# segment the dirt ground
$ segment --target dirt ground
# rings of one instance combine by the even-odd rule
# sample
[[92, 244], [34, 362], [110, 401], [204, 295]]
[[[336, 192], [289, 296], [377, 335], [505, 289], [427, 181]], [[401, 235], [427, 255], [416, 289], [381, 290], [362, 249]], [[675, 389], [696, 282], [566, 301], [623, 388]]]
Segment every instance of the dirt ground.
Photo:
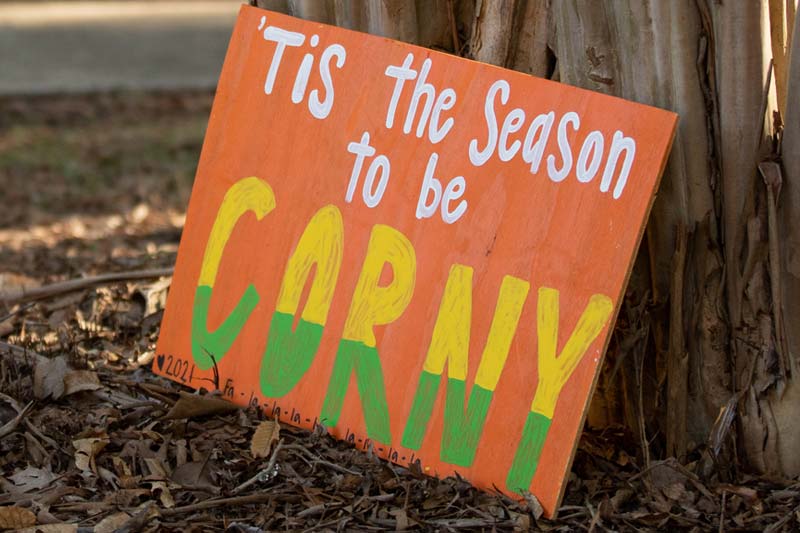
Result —
[[212, 97], [211, 93], [140, 93], [0, 99], [0, 461], [0, 530], [29, 527], [43, 532], [180, 531], [452, 531], [577, 530], [800, 531], [800, 482], [749, 477], [724, 478], [718, 460], [702, 447], [685, 462], [642, 460], [637, 438], [618, 428], [584, 433], [557, 521], [543, 519], [534, 497], [522, 502], [476, 490], [462, 479], [434, 480], [411, 468], [396, 467], [320, 433], [310, 433], [275, 424], [259, 412], [232, 407], [213, 393], [195, 394], [150, 373], [169, 276], [97, 284], [74, 291], [53, 293], [34, 300], [20, 293], [69, 279], [173, 266]]

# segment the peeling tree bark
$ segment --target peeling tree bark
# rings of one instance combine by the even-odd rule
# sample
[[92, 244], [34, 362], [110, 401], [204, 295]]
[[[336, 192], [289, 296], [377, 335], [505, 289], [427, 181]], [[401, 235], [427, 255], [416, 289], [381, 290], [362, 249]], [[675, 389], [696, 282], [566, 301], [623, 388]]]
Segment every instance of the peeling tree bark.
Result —
[[[713, 37], [703, 23], [703, 15], [693, 2], [644, 2], [558, 2], [553, 5], [558, 37], [556, 53], [562, 81], [676, 111], [682, 117], [647, 230], [646, 245], [635, 269], [642, 272], [632, 278], [630, 292], [651, 297], [647, 312], [653, 315], [652, 344], [656, 354], [650, 379], [653, 386], [663, 383], [672, 367], [671, 393], [668, 398], [651, 397], [649, 410], [651, 418], [686, 409], [694, 415], [681, 421], [672, 418], [664, 424], [670, 451], [682, 456], [687, 438], [696, 443], [704, 441], [720, 408], [730, 397], [731, 369], [726, 350], [727, 329], [723, 309], [718, 305], [723, 292], [722, 279], [723, 266], [717, 226], [717, 199], [715, 155], [715, 102], [708, 76], [714, 73], [707, 68]], [[692, 230], [687, 261], [692, 266], [676, 288], [671, 266], [678, 226]], [[685, 336], [669, 335], [669, 294], [682, 295], [681, 315], [687, 317]]]
[[550, 25], [550, 0], [518, 0], [517, 9], [513, 23], [511, 50], [508, 54], [507, 67], [539, 77], [548, 77], [551, 70], [551, 60], [548, 46]]
[[778, 204], [779, 235], [782, 314], [784, 321], [783, 327], [792, 379], [788, 383], [782, 397], [773, 398], [773, 411], [779, 432], [778, 451], [782, 461], [782, 470], [785, 475], [793, 477], [800, 475], [800, 424], [797, 419], [800, 402], [800, 386], [797, 381], [800, 376], [800, 282], [800, 42], [797, 38], [800, 18], [795, 18], [789, 70], [787, 74], [787, 104], [782, 146], [783, 178]]
[[723, 231], [725, 250], [727, 305], [732, 334], [731, 350], [734, 356], [737, 392], [743, 393], [740, 409], [740, 441], [751, 466], [760, 471], [781, 474], [781, 462], [777, 447], [778, 436], [774, 417], [768, 398], [771, 389], [785, 384], [786, 372], [777, 356], [768, 277], [768, 226], [765, 188], [757, 170], [758, 163], [769, 155], [771, 123], [765, 119], [775, 107], [774, 86], [767, 85], [770, 56], [768, 12], [766, 2], [733, 2], [713, 5], [711, 10], [716, 41], [717, 87], [720, 113], [719, 128], [723, 200]]
[[362, 2], [356, 2], [352, 0], [335, 0], [334, 7], [335, 21], [336, 25], [345, 28], [358, 31], [366, 31], [366, 10]]
[[769, 0], [769, 15], [771, 46], [774, 67], [778, 108], [785, 117], [787, 97], [789, 46], [789, 37], [794, 20], [793, 2], [789, 0]]
[[370, 33], [415, 44], [418, 44], [418, 22], [415, 3], [407, 0], [366, 0], [367, 28]]
[[451, 29], [451, 20], [453, 16], [451, 9], [452, 3], [447, 0], [416, 0], [415, 4], [416, 8], [418, 27], [418, 44], [427, 47], [450, 52], [456, 52]]
[[684, 224], [679, 224], [677, 234], [675, 253], [672, 266], [672, 291], [670, 295], [670, 315], [669, 346], [667, 376], [668, 389], [666, 421], [666, 453], [671, 456], [681, 456], [687, 451], [687, 433], [686, 429], [688, 398], [688, 356], [686, 352], [683, 298], [688, 235]]
[[297, 17], [321, 23], [331, 24], [335, 22], [334, 8], [334, 4], [333, 0], [289, 0], [289, 13]]
[[473, 58], [479, 61], [500, 66], [505, 66], [509, 56], [509, 50], [512, 34], [514, 7], [515, 2], [510, 0], [500, 2], [488, 1], [481, 2], [475, 12], [475, 18], [470, 43], [470, 53]]

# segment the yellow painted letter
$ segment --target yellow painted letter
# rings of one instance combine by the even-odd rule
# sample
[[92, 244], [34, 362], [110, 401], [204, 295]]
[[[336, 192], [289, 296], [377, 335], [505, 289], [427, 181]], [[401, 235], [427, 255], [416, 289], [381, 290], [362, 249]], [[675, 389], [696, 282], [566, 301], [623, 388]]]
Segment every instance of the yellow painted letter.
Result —
[[[321, 423], [330, 426], [337, 425], [352, 373], [355, 374], [368, 436], [372, 439], [387, 445], [392, 442], [388, 406], [382, 369], [373, 328], [393, 322], [403, 313], [413, 294], [416, 277], [416, 258], [412, 245], [402, 233], [388, 226], [376, 224], [372, 231], [365, 259], [353, 296], [320, 416]], [[379, 286], [382, 269], [387, 262], [393, 270], [393, 281], [387, 286]]]
[[223, 252], [237, 222], [246, 212], [253, 212], [259, 221], [276, 206], [273, 192], [267, 183], [255, 177], [249, 177], [236, 182], [227, 192], [224, 197], [208, 239], [193, 304], [191, 345], [193, 358], [198, 367], [205, 370], [210, 368], [220, 361], [232, 344], [260, 299], [253, 285], [249, 285], [232, 311], [219, 327], [213, 332], [208, 332], [207, 321], [212, 293]]
[[560, 355], [556, 357], [559, 317], [559, 293], [556, 289], [541, 287], [538, 296], [537, 317], [538, 353], [538, 385], [530, 410], [552, 419], [556, 403], [562, 388], [577, 366], [583, 355], [605, 326], [613, 310], [613, 304], [610, 298], [601, 294], [592, 295], [588, 304]]
[[[376, 344], [373, 327], [390, 323], [398, 318], [406, 308], [413, 294], [416, 277], [416, 261], [413, 246], [403, 234], [387, 225], [375, 225], [372, 231], [365, 260], [353, 296], [343, 332], [343, 339], [361, 342], [373, 348]], [[390, 263], [393, 273], [393, 281], [387, 286], [383, 287], [379, 286], [379, 280], [385, 263]]]
[[[332, 300], [342, 261], [344, 230], [340, 211], [334, 205], [328, 205], [319, 210], [309, 222], [287, 264], [278, 298], [276, 311], [271, 321], [267, 343], [260, 371], [261, 392], [268, 397], [281, 397], [290, 392], [310, 367], [318, 350]], [[315, 263], [317, 267], [307, 301], [297, 325], [293, 328], [295, 316], [306, 281]]]
[[442, 299], [432, 338], [402, 440], [402, 446], [413, 449], [420, 449], [433, 409], [445, 364], [448, 370], [444, 414], [444, 423], [439, 457], [445, 462], [467, 467], [473, 463], [493, 394], [505, 364], [529, 288], [529, 282], [510, 276], [504, 276], [490, 328], [469, 398], [466, 399], [472, 304], [472, 268], [456, 264], [451, 269]]

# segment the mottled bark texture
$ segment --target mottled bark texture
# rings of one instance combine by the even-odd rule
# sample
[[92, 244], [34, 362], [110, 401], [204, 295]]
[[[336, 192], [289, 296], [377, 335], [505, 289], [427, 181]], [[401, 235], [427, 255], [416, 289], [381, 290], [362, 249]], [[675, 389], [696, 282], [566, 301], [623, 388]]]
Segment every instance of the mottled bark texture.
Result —
[[589, 416], [590, 425], [626, 424], [641, 441], [645, 459], [652, 454], [681, 456], [705, 442], [714, 453], [736, 450], [752, 470], [793, 477], [800, 474], [800, 427], [796, 415], [800, 406], [800, 387], [795, 383], [800, 346], [800, 52], [792, 40], [797, 0], [716, 1], [712, 0], [357, 0], [281, 1], [257, 0], [261, 6], [410, 42], [671, 110], [681, 115], [678, 131]]

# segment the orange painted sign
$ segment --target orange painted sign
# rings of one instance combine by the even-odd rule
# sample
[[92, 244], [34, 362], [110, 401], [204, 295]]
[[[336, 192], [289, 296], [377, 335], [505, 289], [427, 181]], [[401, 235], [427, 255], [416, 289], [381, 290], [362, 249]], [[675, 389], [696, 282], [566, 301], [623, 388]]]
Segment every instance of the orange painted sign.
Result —
[[442, 477], [458, 473], [479, 487], [536, 495], [549, 517], [557, 508], [595, 380], [676, 125], [675, 114], [378, 37], [365, 35], [243, 6], [231, 40], [206, 135], [158, 345], [156, 372], [194, 387], [218, 388], [234, 402], [258, 406], [285, 422], [307, 428], [322, 424], [334, 435], [402, 465], [418, 462], [424, 472]]

